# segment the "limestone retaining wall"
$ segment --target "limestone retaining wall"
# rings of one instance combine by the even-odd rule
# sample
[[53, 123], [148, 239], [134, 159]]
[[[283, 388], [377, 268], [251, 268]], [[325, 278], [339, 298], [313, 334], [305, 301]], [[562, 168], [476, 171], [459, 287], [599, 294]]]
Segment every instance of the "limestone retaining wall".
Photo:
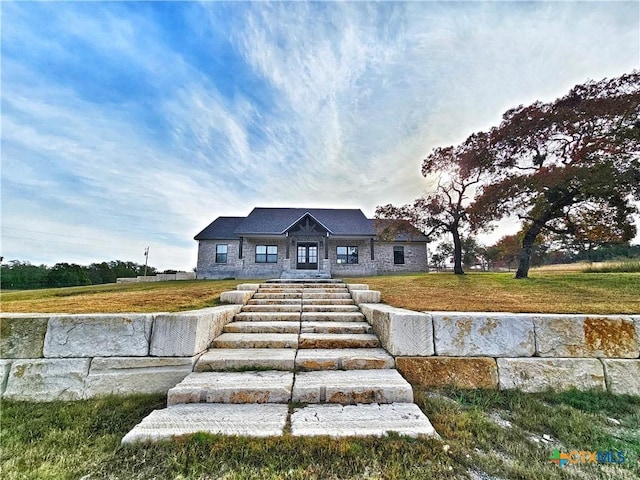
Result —
[[570, 388], [607, 390], [613, 393], [640, 395], [640, 315], [581, 315], [443, 312], [416, 312], [374, 303], [361, 303], [360, 307], [385, 348], [396, 357], [397, 368], [412, 384], [430, 387], [453, 386], [464, 388], [479, 388], [520, 389], [527, 392], [536, 392], [551, 387], [561, 390]]
[[190, 373], [196, 360], [240, 310], [242, 305], [230, 305], [178, 313], [130, 314], [96, 314], [78, 315], [56, 314], [0, 314], [0, 393], [3, 398], [34, 401], [75, 400], [106, 394], [165, 393]]

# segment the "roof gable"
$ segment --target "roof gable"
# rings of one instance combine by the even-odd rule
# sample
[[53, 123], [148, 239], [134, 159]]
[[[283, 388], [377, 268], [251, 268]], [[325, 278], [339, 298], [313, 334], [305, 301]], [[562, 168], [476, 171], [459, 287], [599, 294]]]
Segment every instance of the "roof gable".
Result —
[[282, 233], [287, 232], [291, 234], [306, 235], [317, 234], [334, 233], [321, 222], [308, 212], [301, 217], [288, 227]]

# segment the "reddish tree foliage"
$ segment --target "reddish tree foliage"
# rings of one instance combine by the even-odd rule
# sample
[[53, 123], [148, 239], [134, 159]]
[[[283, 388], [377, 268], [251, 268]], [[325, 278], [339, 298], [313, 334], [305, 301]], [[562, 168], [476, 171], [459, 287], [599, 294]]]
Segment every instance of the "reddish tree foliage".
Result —
[[390, 204], [376, 207], [376, 218], [394, 219], [399, 220], [396, 225], [396, 230], [402, 230], [402, 221], [407, 221], [423, 232], [429, 237], [446, 233], [451, 233], [454, 249], [453, 253], [455, 274], [464, 274], [463, 267], [462, 230], [466, 227], [474, 229], [485, 223], [479, 217], [477, 223], [471, 226], [467, 212], [475, 187], [481, 183], [486, 166], [485, 157], [473, 153], [482, 147], [486, 147], [487, 137], [483, 134], [476, 134], [469, 138], [465, 143], [458, 147], [437, 148], [423, 161], [422, 172], [424, 176], [439, 175], [438, 185], [435, 191], [415, 200], [413, 204], [396, 207]]
[[[471, 216], [485, 221], [498, 219], [514, 213], [523, 220], [522, 251], [516, 278], [528, 277], [532, 246], [539, 235], [546, 231], [569, 234], [585, 233], [587, 226], [577, 226], [584, 220], [607, 216], [606, 221], [599, 221], [601, 235], [627, 240], [636, 235], [631, 216], [638, 211], [632, 201], [640, 199], [640, 72], [633, 72], [620, 77], [576, 86], [565, 96], [551, 103], [538, 102], [526, 107], [520, 106], [505, 113], [501, 124], [490, 131], [482, 144], [466, 141], [470, 149], [468, 163], [489, 165], [490, 183], [482, 187], [474, 202]], [[599, 229], [590, 229], [590, 235], [594, 235]]]

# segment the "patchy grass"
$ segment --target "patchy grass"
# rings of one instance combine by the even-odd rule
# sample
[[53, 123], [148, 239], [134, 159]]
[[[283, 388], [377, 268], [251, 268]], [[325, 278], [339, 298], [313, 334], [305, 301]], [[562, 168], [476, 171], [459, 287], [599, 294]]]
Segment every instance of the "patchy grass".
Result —
[[128, 284], [112, 284], [91, 286], [3, 292], [0, 297], [2, 312], [81, 313], [158, 312], [163, 311], [171, 312], [198, 309], [218, 305], [220, 293], [229, 290], [235, 290], [237, 285], [244, 282], [233, 280], [212, 281], [198, 280], [196, 281], [177, 281]]
[[[419, 311], [496, 311], [541, 313], [636, 314], [640, 311], [640, 273], [606, 273], [595, 275], [577, 272], [540, 272], [525, 280], [515, 280], [512, 273], [471, 273], [463, 276], [441, 273], [384, 276], [344, 279], [349, 282], [366, 283], [373, 289], [382, 291], [383, 301], [392, 305]], [[199, 280], [115, 285], [107, 285], [12, 292], [1, 292], [2, 312], [83, 313], [98, 313], [180, 311], [218, 305], [220, 292], [235, 289], [240, 280], [227, 280], [209, 281]]]
[[640, 311], [640, 273], [616, 273], [593, 275], [582, 273], [537, 273], [529, 279], [515, 280], [512, 273], [470, 273], [462, 276], [442, 273], [383, 276], [347, 279], [351, 282], [366, 283], [371, 289], [381, 291], [383, 301], [398, 307], [419, 311], [498, 311], [532, 313], [636, 314]]
[[589, 273], [635, 273], [640, 272], [640, 261], [629, 261], [625, 262], [621, 262], [601, 264], [593, 264], [583, 270], [584, 272]]
[[[0, 440], [0, 472], [3, 479], [147, 479], [160, 478], [185, 479], [445, 479], [492, 478], [532, 480], [545, 479], [637, 479], [639, 474], [640, 438], [640, 398], [616, 396], [600, 392], [573, 392], [529, 395], [515, 392], [445, 390], [416, 393], [417, 403], [428, 415], [443, 440], [419, 440], [402, 437], [330, 439], [326, 437], [296, 438], [289, 435], [264, 439], [216, 436], [201, 434], [151, 445], [120, 446], [121, 437], [150, 411], [165, 406], [162, 396], [109, 397], [79, 402], [56, 402], [44, 404], [2, 401], [2, 436]], [[548, 460], [554, 450], [622, 450], [628, 460], [620, 466], [570, 465], [560, 469]]]

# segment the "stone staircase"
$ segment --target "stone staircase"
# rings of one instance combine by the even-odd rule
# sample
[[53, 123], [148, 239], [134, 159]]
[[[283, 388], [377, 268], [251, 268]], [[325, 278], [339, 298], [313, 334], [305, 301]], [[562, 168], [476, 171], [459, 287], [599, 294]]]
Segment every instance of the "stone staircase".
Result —
[[158, 439], [200, 431], [215, 433], [257, 436], [280, 435], [286, 430], [295, 435], [383, 435], [391, 431], [412, 436], [437, 435], [426, 417], [414, 403], [411, 385], [395, 369], [395, 359], [381, 347], [378, 339], [353, 300], [346, 285], [336, 280], [289, 279], [263, 284], [199, 359], [192, 373], [168, 392], [168, 408], [153, 412], [123, 438], [123, 443]]

